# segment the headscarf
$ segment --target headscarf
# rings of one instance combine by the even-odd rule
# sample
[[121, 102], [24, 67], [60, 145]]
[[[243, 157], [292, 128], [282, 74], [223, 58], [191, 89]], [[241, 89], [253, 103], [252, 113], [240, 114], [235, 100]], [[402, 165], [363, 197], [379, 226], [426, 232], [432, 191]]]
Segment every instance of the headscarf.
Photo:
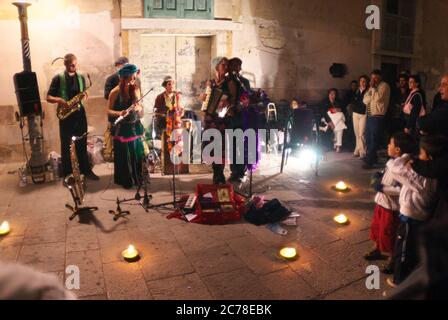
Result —
[[121, 79], [122, 78], [127, 78], [131, 76], [132, 74], [137, 73], [139, 69], [138, 68], [136, 65], [132, 64], [126, 64], [120, 69], [118, 73]]

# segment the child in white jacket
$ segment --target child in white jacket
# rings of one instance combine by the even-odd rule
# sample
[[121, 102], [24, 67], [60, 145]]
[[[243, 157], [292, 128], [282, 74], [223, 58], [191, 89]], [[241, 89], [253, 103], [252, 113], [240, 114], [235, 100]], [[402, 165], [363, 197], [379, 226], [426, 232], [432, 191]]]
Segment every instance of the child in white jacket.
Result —
[[[373, 186], [376, 192], [375, 201], [376, 205], [370, 231], [370, 238], [375, 244], [373, 250], [367, 253], [364, 257], [367, 261], [383, 260], [388, 259], [387, 263], [382, 267], [382, 272], [389, 274], [394, 272], [392, 257], [399, 223], [399, 197], [401, 190], [401, 184], [395, 180], [393, 173], [386, 167], [381, 178], [381, 181], [378, 176]], [[404, 154], [413, 152], [415, 148], [415, 143], [410, 135], [403, 133], [398, 133], [391, 138], [387, 149], [388, 155], [391, 159], [387, 165], [393, 164], [394, 160], [400, 157]]]
[[338, 154], [341, 150], [343, 139], [344, 130], [346, 130], [347, 129], [345, 116], [343, 112], [341, 111], [337, 111], [333, 108], [326, 113], [331, 120], [334, 126], [333, 128], [334, 138], [334, 148]]
[[[417, 174], [408, 164], [412, 160], [410, 154], [406, 154], [401, 157], [388, 164], [388, 168], [394, 174], [394, 179], [400, 182], [402, 186], [399, 199], [400, 207], [400, 222], [397, 233], [397, 238], [394, 251], [394, 277], [392, 282], [389, 278], [388, 283], [393, 286], [399, 284], [404, 281], [419, 263], [418, 248], [418, 234], [421, 227], [430, 217], [434, 208], [434, 203], [436, 199], [437, 183], [435, 179], [426, 178]], [[437, 146], [432, 146], [431, 139], [425, 137], [421, 139], [419, 158], [422, 161], [433, 160], [437, 155], [431, 151], [437, 149]]]

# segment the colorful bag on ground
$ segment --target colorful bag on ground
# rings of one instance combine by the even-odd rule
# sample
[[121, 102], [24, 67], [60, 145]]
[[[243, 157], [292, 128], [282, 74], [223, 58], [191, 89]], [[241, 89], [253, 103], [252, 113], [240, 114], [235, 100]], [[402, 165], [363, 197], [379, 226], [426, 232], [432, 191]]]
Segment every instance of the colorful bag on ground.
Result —
[[[237, 194], [235, 194], [232, 185], [207, 185], [199, 184], [196, 188], [196, 193], [197, 199], [195, 205], [194, 212], [188, 215], [188, 219], [190, 223], [196, 223], [210, 225], [222, 225], [240, 221], [246, 211], [245, 198]], [[185, 219], [183, 209], [188, 198], [188, 196], [183, 196], [180, 204], [180, 208], [166, 218], [170, 219], [173, 218]]]

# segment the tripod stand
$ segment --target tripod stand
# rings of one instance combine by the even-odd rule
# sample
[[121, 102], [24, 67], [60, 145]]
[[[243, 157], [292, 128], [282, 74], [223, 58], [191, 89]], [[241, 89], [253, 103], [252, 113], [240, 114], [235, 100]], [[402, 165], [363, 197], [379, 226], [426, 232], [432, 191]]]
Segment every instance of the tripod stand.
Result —
[[77, 196], [76, 195], [74, 189], [73, 191], [73, 186], [69, 185], [68, 186], [70, 192], [74, 202], [74, 206], [70, 205], [71, 204], [66, 204], [65, 207], [73, 212], [73, 213], [69, 218], [70, 221], [74, 219], [77, 216], [84, 212], [88, 212], [97, 211], [99, 207], [79, 207], [82, 203], [81, 199]]
[[[147, 160], [148, 162], [148, 157], [142, 157], [142, 164], [141, 177], [138, 178], [139, 184], [134, 198], [119, 200], [118, 196], [116, 202], [117, 205], [116, 210], [109, 210], [109, 214], [112, 214], [114, 217], [114, 221], [116, 221], [120, 218], [131, 214], [129, 210], [123, 211], [119, 204], [134, 201], [138, 201], [145, 211], [148, 213], [150, 208], [150, 201], [153, 196], [148, 194], [149, 174], [148, 165]], [[143, 188], [144, 193], [143, 196], [140, 194], [140, 190]]]

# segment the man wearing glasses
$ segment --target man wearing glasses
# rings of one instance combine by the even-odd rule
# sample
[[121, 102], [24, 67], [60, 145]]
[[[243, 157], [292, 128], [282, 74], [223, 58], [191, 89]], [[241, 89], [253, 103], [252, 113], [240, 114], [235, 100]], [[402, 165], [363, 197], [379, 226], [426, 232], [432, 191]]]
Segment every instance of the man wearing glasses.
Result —
[[[55, 76], [52, 80], [47, 97], [47, 102], [57, 104], [68, 108], [68, 101], [86, 89], [86, 82], [84, 76], [77, 73], [77, 57], [73, 54], [66, 54], [64, 58], [65, 71]], [[67, 118], [59, 121], [61, 148], [61, 152], [63, 176], [66, 177], [72, 173], [72, 168], [70, 156], [70, 146], [73, 136], [83, 136], [87, 131], [87, 120], [85, 111], [82, 101], [80, 110], [74, 113]], [[80, 171], [87, 179], [94, 180], [99, 180], [99, 177], [93, 173], [89, 162], [87, 151], [87, 137], [76, 142], [76, 150]]]

